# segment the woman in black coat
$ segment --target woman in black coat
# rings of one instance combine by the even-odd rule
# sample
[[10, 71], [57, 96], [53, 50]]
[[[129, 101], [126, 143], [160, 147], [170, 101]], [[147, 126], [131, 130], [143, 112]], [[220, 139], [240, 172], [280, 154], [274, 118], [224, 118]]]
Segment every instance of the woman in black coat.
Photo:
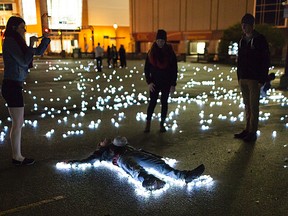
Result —
[[177, 59], [174, 51], [171, 45], [167, 44], [167, 36], [166, 31], [161, 29], [157, 31], [156, 40], [153, 44], [147, 55], [144, 69], [146, 81], [148, 85], [150, 94], [150, 100], [147, 111], [147, 119], [145, 130], [144, 132], [150, 132], [151, 119], [156, 106], [158, 97], [161, 91], [161, 111], [160, 132], [167, 132], [164, 125], [168, 110], [168, 102], [169, 92], [173, 93], [175, 90], [178, 69], [177, 68]]

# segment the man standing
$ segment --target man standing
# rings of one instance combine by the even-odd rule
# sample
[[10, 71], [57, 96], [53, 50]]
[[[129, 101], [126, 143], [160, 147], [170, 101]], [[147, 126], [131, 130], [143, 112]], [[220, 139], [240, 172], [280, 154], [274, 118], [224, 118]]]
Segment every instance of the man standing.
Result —
[[118, 57], [118, 53], [115, 45], [113, 43], [112, 45], [111, 52], [112, 62], [113, 68], [116, 68], [117, 66]]
[[99, 45], [101, 44], [99, 42], [98, 45], [95, 49], [95, 55], [97, 63], [97, 71], [100, 72], [102, 71], [102, 59], [104, 52], [103, 48]]
[[125, 68], [127, 67], [126, 58], [126, 51], [124, 47], [125, 46], [121, 44], [119, 51], [120, 63], [121, 68]]
[[244, 34], [239, 42], [238, 58], [237, 75], [245, 106], [246, 126], [244, 130], [240, 133], [234, 135], [234, 138], [242, 139], [246, 142], [253, 142], [257, 140], [257, 135], [256, 133], [258, 129], [259, 107], [260, 89], [267, 79], [269, 69], [270, 61], [270, 57], [268, 43], [263, 35], [254, 30], [254, 25], [255, 19], [252, 15], [247, 13], [242, 17], [241, 24], [242, 30]]

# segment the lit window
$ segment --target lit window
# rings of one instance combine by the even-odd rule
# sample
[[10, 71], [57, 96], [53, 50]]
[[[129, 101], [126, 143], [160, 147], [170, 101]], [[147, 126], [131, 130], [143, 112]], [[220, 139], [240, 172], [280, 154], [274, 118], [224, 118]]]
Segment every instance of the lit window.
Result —
[[35, 0], [22, 0], [23, 17], [25, 21], [26, 25], [36, 25], [37, 23], [36, 9], [36, 5]]
[[197, 53], [200, 54], [204, 54], [205, 52], [205, 42], [198, 42], [197, 45]]
[[[69, 4], [67, 0], [47, 0], [47, 3], [48, 13], [51, 18], [49, 20], [49, 27], [50, 29], [54, 29], [79, 30], [82, 26], [82, 0], [69, 0]], [[62, 9], [65, 8], [65, 10]]]

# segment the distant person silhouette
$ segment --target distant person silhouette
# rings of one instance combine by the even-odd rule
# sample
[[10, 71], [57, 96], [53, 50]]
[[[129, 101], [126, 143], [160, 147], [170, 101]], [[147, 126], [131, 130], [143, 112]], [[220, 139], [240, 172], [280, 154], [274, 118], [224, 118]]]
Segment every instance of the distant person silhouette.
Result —
[[127, 67], [126, 56], [126, 51], [123, 44], [122, 46], [121, 44], [119, 51], [120, 64], [121, 68], [123, 68]]
[[104, 50], [103, 49], [100, 45], [100, 43], [98, 43], [97, 47], [95, 49], [95, 54], [97, 65], [97, 71], [101, 72], [102, 70], [102, 59], [104, 54]]
[[113, 68], [116, 68], [117, 66], [118, 57], [118, 53], [116, 47], [117, 46], [112, 45], [111, 52], [112, 62]]

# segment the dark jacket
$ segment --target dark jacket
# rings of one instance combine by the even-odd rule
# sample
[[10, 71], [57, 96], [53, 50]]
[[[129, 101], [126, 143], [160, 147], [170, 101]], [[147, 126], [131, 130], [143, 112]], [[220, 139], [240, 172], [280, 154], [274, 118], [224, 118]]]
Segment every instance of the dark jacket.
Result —
[[99, 146], [99, 148], [92, 154], [88, 157], [82, 160], [72, 160], [69, 162], [76, 163], [74, 162], [87, 163], [93, 163], [96, 161], [102, 161], [113, 162], [114, 165], [117, 165], [117, 161], [120, 156], [128, 152], [130, 152], [136, 150], [135, 148], [129, 145], [127, 145], [120, 147], [116, 146], [111, 143], [112, 144], [110, 144], [106, 146]]
[[254, 30], [252, 38], [248, 43], [243, 36], [239, 42], [238, 57], [237, 73], [238, 79], [244, 79], [257, 80], [261, 83], [264, 84], [267, 79], [270, 63], [270, 56], [268, 43], [263, 35]]
[[178, 70], [177, 63], [177, 59], [175, 54], [171, 45], [166, 44], [166, 46], [170, 46], [168, 47], [169, 55], [168, 62], [168, 67], [161, 69], [155, 66], [150, 62], [149, 57], [149, 51], [146, 58], [144, 69], [145, 76], [147, 84], [153, 83], [157, 86], [161, 86], [165, 85], [172, 86], [176, 86], [177, 76]]

